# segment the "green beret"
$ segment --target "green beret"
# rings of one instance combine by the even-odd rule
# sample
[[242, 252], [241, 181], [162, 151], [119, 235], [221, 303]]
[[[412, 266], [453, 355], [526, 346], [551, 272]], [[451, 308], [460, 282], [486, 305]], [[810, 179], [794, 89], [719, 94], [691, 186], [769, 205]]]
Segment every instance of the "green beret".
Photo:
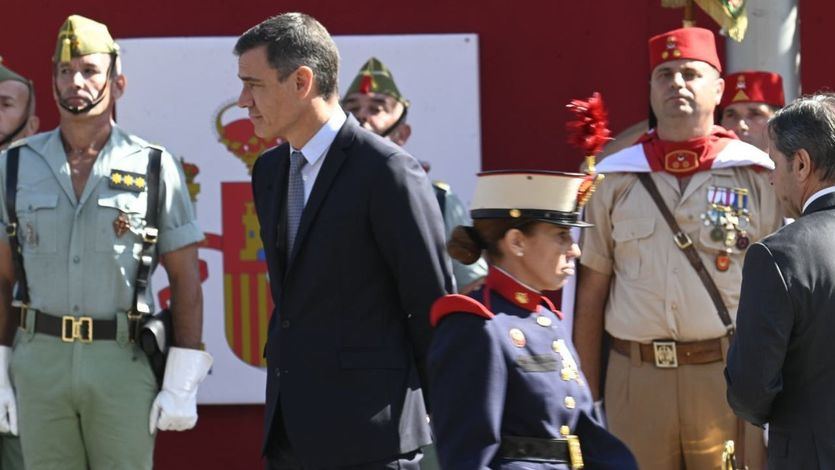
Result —
[[26, 78], [22, 76], [10, 69], [6, 67], [2, 64], [2, 57], [0, 57], [0, 82], [7, 81], [17, 81], [22, 83], [28, 86], [30, 86], [29, 82]]
[[346, 92], [345, 98], [354, 93], [360, 93], [364, 94], [373, 93], [381, 93], [391, 96], [408, 107], [410, 103], [401, 94], [395, 82], [391, 72], [379, 59], [372, 57], [364, 64]]
[[68, 62], [73, 58], [96, 53], [118, 54], [119, 48], [111, 36], [106, 25], [78, 15], [71, 15], [60, 28], [53, 60], [55, 63]]

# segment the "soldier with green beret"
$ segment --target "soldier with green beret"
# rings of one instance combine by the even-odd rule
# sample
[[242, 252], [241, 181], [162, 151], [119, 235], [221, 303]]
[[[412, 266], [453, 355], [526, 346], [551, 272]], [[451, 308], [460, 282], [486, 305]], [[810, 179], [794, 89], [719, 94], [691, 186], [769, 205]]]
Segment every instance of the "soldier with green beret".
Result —
[[[60, 115], [59, 128], [18, 141], [0, 155], [0, 299], [0, 432], [14, 427], [17, 421], [27, 469], [151, 469], [156, 430], [186, 430], [196, 425], [196, 389], [207, 374], [213, 358], [201, 349], [202, 301], [196, 245], [202, 240], [180, 166], [167, 151], [127, 132], [113, 122], [115, 102], [125, 93], [126, 79], [121, 71], [118, 47], [104, 24], [73, 14], [61, 27], [53, 60], [53, 88]], [[159, 259], [166, 269], [172, 288], [173, 345], [168, 353], [161, 390], [145, 356], [135, 341], [138, 321], [137, 274], [146, 248], [153, 252], [151, 270]], [[150, 156], [161, 155], [154, 228], [148, 226]], [[7, 173], [16, 153], [19, 157], [15, 204], [7, 211]], [[15, 271], [11, 248], [20, 245], [24, 269]], [[12, 306], [13, 291], [21, 322], [15, 336], [16, 310]], [[148, 310], [154, 312], [152, 295], [145, 297]]]
[[[405, 145], [411, 134], [411, 126], [405, 121], [411, 104], [401, 93], [390, 70], [377, 57], [371, 57], [361, 68], [349, 87], [343, 99], [342, 106], [348, 112], [354, 115], [363, 127], [401, 146]], [[447, 240], [451, 237], [453, 229], [459, 225], [471, 225], [471, 220], [467, 209], [462, 202], [451, 190], [449, 185], [441, 181], [433, 181], [433, 187], [444, 217]], [[459, 293], [467, 293], [480, 285], [487, 273], [487, 264], [482, 258], [469, 266], [452, 259], [454, 275]], [[425, 169], [429, 172], [429, 163], [421, 162]]]
[[0, 151], [8, 146], [12, 141], [29, 136], [37, 132], [39, 125], [39, 120], [35, 113], [35, 96], [31, 81], [5, 66], [0, 56]]

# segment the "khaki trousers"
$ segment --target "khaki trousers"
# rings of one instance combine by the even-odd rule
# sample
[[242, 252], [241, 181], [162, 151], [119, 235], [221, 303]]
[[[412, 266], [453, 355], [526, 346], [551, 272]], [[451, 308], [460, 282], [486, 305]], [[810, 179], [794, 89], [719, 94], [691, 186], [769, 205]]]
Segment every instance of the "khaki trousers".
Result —
[[[609, 429], [632, 450], [642, 470], [720, 470], [725, 440], [737, 440], [737, 419], [727, 404], [722, 362], [699, 365], [683, 365], [673, 369], [661, 369], [611, 350], [608, 366], [604, 396]], [[763, 445], [761, 429], [746, 423], [745, 439], [746, 443], [745, 456], [746, 464], [750, 470], [761, 470], [765, 468], [765, 449]]]
[[[154, 435], [150, 434], [148, 426], [151, 406], [157, 392], [157, 384], [144, 353], [127, 341], [126, 321], [119, 320], [118, 341], [96, 340], [89, 344], [78, 342], [65, 343], [60, 338], [18, 330], [10, 366], [11, 377], [16, 389], [22, 452], [27, 470], [151, 470], [153, 463]], [[27, 325], [33, 325], [34, 315], [27, 317]]]

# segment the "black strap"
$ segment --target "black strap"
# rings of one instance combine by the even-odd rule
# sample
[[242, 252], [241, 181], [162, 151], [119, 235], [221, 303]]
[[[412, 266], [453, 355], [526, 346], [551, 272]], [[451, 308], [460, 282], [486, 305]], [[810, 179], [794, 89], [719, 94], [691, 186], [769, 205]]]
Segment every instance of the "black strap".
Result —
[[436, 198], [438, 202], [442, 216], [445, 216], [446, 210], [446, 202], [447, 190], [433, 183], [433, 188], [435, 192]]
[[72, 338], [73, 323], [78, 322], [80, 329], [79, 334], [84, 341], [103, 340], [116, 340], [118, 328], [116, 319], [107, 320], [103, 319], [89, 319], [89, 317], [75, 317], [69, 316], [59, 317], [35, 310], [34, 332], [67, 339]]
[[706, 269], [689, 236], [682, 231], [663, 199], [649, 173], [638, 173], [637, 177], [649, 193], [673, 233], [673, 240], [686, 256], [691, 265], [697, 273], [713, 302], [719, 316], [729, 335], [734, 334], [734, 327], [727, 308], [715, 283]]
[[134, 341], [138, 336], [142, 318], [151, 314], [151, 292], [149, 292], [149, 281], [154, 265], [156, 253], [156, 246], [158, 239], [158, 216], [160, 189], [161, 157], [161, 150], [152, 146], [149, 153], [147, 171], [147, 205], [142, 250], [136, 278], [133, 307], [128, 317], [131, 337]]
[[563, 439], [552, 439], [512, 436], [503, 435], [501, 438], [500, 446], [496, 457], [507, 459], [518, 460], [524, 460], [553, 463], [570, 463], [569, 445], [567, 440]]
[[11, 250], [17, 284], [13, 302], [16, 307], [25, 306], [30, 303], [28, 285], [24, 268], [22, 249], [18, 235], [19, 228], [16, 207], [17, 183], [18, 179], [19, 167], [20, 147], [15, 147], [8, 150], [7, 155], [6, 182], [6, 196], [5, 200], [8, 219], [6, 230]]

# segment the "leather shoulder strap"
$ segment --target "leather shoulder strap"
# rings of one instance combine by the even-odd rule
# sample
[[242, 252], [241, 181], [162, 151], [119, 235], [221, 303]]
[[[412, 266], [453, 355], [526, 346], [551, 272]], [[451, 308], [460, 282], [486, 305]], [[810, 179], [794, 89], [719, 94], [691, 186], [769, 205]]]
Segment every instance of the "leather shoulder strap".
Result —
[[[158, 236], [158, 217], [160, 190], [161, 156], [162, 152], [159, 148], [151, 146], [149, 153], [147, 171], [147, 205], [142, 250], [139, 266], [137, 273], [133, 307], [130, 318], [134, 322], [138, 321], [139, 317], [152, 314], [150, 309], [151, 301], [148, 285], [155, 261]], [[132, 331], [136, 332], [137, 324], [131, 325]]]
[[734, 327], [727, 308], [715, 283], [706, 269], [689, 236], [682, 231], [663, 199], [649, 173], [638, 173], [637, 177], [648, 192], [672, 231], [674, 242], [683, 252], [698, 275], [713, 302], [719, 316], [729, 335], [733, 335]]
[[445, 317], [454, 313], [470, 313], [488, 319], [492, 319], [495, 315], [486, 308], [482, 303], [468, 296], [457, 294], [452, 294], [440, 298], [434, 303], [430, 312], [430, 324], [434, 327]]
[[29, 304], [29, 297], [28, 284], [24, 267], [22, 251], [18, 235], [18, 219], [16, 213], [16, 206], [17, 186], [19, 170], [20, 148], [16, 146], [9, 149], [7, 153], [7, 158], [6, 179], [5, 183], [6, 189], [5, 199], [8, 218], [8, 223], [6, 230], [12, 254], [15, 273], [17, 283], [14, 298], [14, 302], [16, 306], [25, 306]]

